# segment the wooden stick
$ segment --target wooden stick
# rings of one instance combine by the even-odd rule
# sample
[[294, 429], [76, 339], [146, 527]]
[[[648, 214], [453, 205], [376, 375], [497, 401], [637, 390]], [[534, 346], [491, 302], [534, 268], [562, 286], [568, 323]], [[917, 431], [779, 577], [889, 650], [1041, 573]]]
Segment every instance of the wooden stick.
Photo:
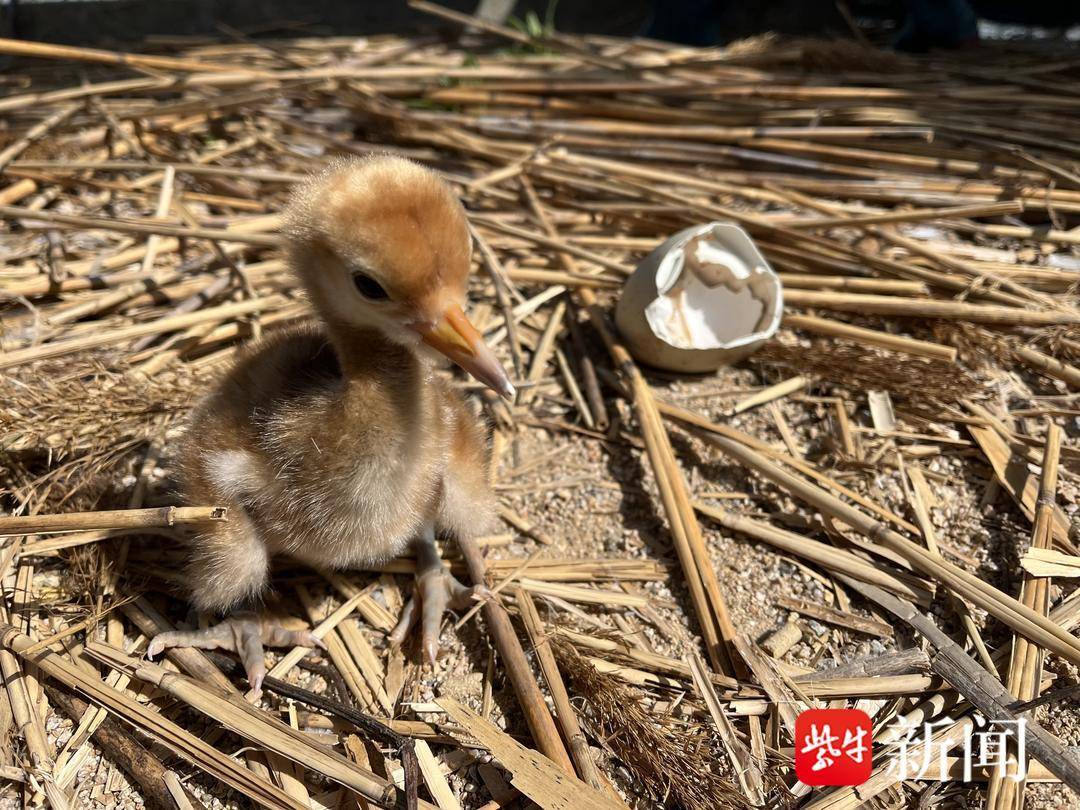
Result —
[[783, 325], [800, 330], [847, 339], [913, 355], [951, 362], [956, 362], [958, 353], [957, 348], [848, 324], [816, 316], [790, 313], [784, 313]]
[[[106, 686], [96, 677], [91, 677], [55, 653], [43, 652], [35, 654], [33, 662], [48, 676], [82, 693], [98, 705], [105, 707], [116, 717], [153, 736], [188, 761], [218, 778], [264, 806], [284, 810], [306, 810], [302, 806], [277, 787], [256, 775], [199, 738], [124, 694]], [[12, 627], [4, 626], [0, 631], [0, 644], [16, 654], [33, 644], [33, 640]]]
[[878, 295], [789, 289], [784, 292], [785, 304], [867, 314], [891, 315], [921, 318], [936, 318], [1015, 326], [1040, 326], [1080, 323], [1080, 314], [1073, 312], [1034, 310], [933, 299], [918, 299]]
[[714, 445], [791, 493], [900, 555], [916, 569], [928, 576], [936, 579], [1000, 620], [1031, 641], [1052, 651], [1071, 661], [1080, 663], [1080, 641], [1049, 620], [975, 576], [942, 559], [938, 559], [906, 538], [839, 500], [834, 496], [772, 464], [754, 451], [729, 439], [716, 436], [713, 440]]
[[[1048, 425], [1031, 546], [1036, 549], [1050, 549], [1053, 544], [1053, 525], [1062, 434], [1061, 428], [1055, 423], [1049, 421]], [[1043, 651], [1022, 637], [1014, 635], [1005, 687], [1021, 701], [1029, 701], [1039, 696], [1044, 657]], [[1022, 766], [1026, 772], [1026, 764], [1013, 760], [1004, 768], [994, 769], [989, 780], [987, 810], [1010, 810], [1016, 805], [1022, 806], [1025, 780], [1018, 777]], [[1024, 574], [1019, 600], [1026, 606], [1045, 615], [1049, 609], [1050, 578]]]
[[[840, 788], [817, 798], [804, 805], [805, 810], [856, 810], [888, 788], [904, 781], [904, 775], [900, 774], [895, 760], [891, 758], [889, 762], [877, 766], [868, 780], [857, 786]], [[974, 727], [974, 720], [968, 716], [935, 732], [930, 738], [907, 749], [908, 762], [926, 763], [928, 772], [939, 766], [939, 760], [954, 748], [971, 737]]]
[[[164, 781], [167, 770], [160, 760], [136, 741], [134, 737], [123, 730], [121, 724], [112, 718], [107, 717], [93, 733], [92, 738], [111, 762], [119, 766], [134, 780], [147, 807], [153, 810], [171, 810], [174, 806], [170, 792]], [[57, 706], [76, 723], [90, 708], [87, 703], [67, 695], [51, 685], [46, 685], [46, 690], [51, 704]]]
[[1019, 717], [1010, 707], [1018, 702], [1017, 697], [969, 656], [928, 618], [908, 603], [872, 586], [841, 578], [851, 587], [909, 624], [935, 648], [936, 652], [931, 658], [931, 669], [948, 681], [992, 723], [1006, 723], [1014, 727], [1017, 733], [1026, 734], [1026, 749], [1053, 773], [1074, 790], [1080, 791], [1080, 762], [1054, 736], [1027, 715], [1023, 727], [1018, 723]]
[[206, 72], [215, 71], [243, 73], [253, 77], [259, 74], [242, 66], [170, 57], [146, 55], [28, 41], [0, 38], [0, 53], [37, 58], [91, 62], [157, 70], [192, 72]]
[[556, 713], [556, 719], [559, 724], [580, 778], [598, 790], [604, 790], [600, 779], [587, 742], [578, 724], [576, 714], [572, 706], [546, 633], [531, 597], [527, 591], [521, 588], [515, 588], [514, 597], [522, 620], [554, 704]]
[[[486, 624], [510, 678], [527, 723], [540, 751], [567, 773], [574, 774], [574, 766], [568, 755], [537, 684], [532, 675], [530, 667], [505, 610], [497, 599], [489, 599], [484, 603], [483, 612]], [[479, 548], [472, 539], [462, 536], [457, 539], [474, 585], [486, 587], [486, 567]]]
[[800, 684], [809, 681], [817, 681], [821, 682], [859, 677], [881, 677], [894, 675], [925, 674], [929, 671], [929, 656], [920, 648], [909, 648], [877, 655], [865, 656], [825, 669], [821, 669], [809, 674], [797, 676], [794, 680]]
[[161, 527], [224, 521], [227, 517], [227, 508], [218, 506], [204, 507], [182, 507], [171, 506], [165, 507], [62, 514], [9, 517], [0, 517], [0, 536], [7, 536], [56, 532]]

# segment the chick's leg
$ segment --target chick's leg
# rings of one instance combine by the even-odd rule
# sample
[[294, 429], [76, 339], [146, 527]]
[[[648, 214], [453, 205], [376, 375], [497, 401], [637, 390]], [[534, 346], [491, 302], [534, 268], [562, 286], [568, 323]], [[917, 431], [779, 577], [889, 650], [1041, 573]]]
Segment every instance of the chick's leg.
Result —
[[264, 646], [279, 647], [291, 647], [298, 646], [326, 648], [326, 644], [309, 630], [288, 630], [275, 620], [248, 613], [237, 613], [220, 623], [202, 630], [162, 632], [154, 637], [147, 648], [147, 657], [152, 658], [170, 648], [181, 647], [204, 649], [220, 649], [236, 653], [240, 658], [255, 697], [260, 696], [265, 675]]
[[268, 587], [270, 554], [240, 502], [218, 498], [229, 506], [228, 520], [208, 525], [191, 539], [191, 554], [186, 573], [191, 588], [194, 607], [201, 611], [231, 613], [230, 617], [221, 623], [202, 630], [165, 632], [153, 637], [146, 654], [151, 658], [170, 648], [177, 647], [228, 650], [240, 657], [254, 692], [259, 695], [265, 673], [263, 646], [326, 646], [308, 630], [290, 631], [273, 619], [260, 617], [253, 613], [232, 612], [235, 605], [257, 601]]
[[442, 616], [446, 610], [461, 610], [476, 600], [488, 596], [489, 592], [483, 586], [471, 587], [463, 585], [445, 568], [437, 550], [433, 523], [429, 524], [413, 542], [416, 556], [415, 594], [406, 605], [396, 626], [390, 636], [391, 643], [402, 643], [414, 623], [419, 618], [422, 645], [426, 658], [434, 665], [439, 649], [439, 639]]

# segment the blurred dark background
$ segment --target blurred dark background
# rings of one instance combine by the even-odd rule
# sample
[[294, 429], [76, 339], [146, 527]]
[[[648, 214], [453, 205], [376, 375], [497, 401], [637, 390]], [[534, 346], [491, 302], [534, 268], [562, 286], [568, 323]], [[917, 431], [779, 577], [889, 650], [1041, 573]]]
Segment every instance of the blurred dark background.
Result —
[[[128, 44], [155, 37], [180, 37], [221, 34], [223, 25], [251, 35], [275, 36], [406, 33], [447, 27], [431, 17], [409, 9], [404, 0], [371, 3], [361, 0], [15, 0], [0, 0], [4, 35], [58, 43], [108, 46]], [[760, 0], [750, 3], [731, 0], [562, 0], [554, 4], [546, 0], [496, 0], [492, 5], [512, 6], [512, 19], [525, 20], [531, 13], [541, 21], [551, 16], [558, 31], [628, 36], [647, 32], [659, 37], [696, 44], [718, 44], [768, 31], [790, 34], [851, 37], [855, 29], [875, 43], [889, 44], [899, 35], [915, 6], [931, 17], [929, 25], [949, 28], [956, 20], [938, 19], [953, 3], [948, 0]], [[958, 0], [981, 18], [1014, 25], [1044, 27], [1050, 36], [1062, 36], [1066, 28], [1080, 24], [1080, 0]], [[475, 12], [479, 0], [443, 0], [444, 5], [463, 11]], [[1002, 36], [1023, 36], [1025, 32], [1004, 26]]]

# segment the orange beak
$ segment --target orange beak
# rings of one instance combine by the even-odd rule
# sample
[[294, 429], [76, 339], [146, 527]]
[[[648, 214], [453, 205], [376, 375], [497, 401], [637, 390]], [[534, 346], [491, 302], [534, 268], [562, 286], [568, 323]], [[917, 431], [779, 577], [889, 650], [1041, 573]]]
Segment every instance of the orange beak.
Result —
[[458, 305], [450, 305], [436, 324], [414, 324], [409, 326], [421, 335], [423, 342], [440, 352], [477, 379], [508, 400], [513, 400], [515, 389], [503, 367]]

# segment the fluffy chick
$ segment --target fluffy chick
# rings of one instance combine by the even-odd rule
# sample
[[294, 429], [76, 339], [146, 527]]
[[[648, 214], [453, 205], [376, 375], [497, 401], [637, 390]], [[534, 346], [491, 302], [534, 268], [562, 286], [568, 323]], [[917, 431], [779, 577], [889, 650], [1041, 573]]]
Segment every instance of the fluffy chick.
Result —
[[[459, 396], [434, 373], [441, 353], [505, 396], [514, 396], [510, 379], [463, 313], [472, 245], [463, 208], [448, 186], [431, 170], [392, 156], [337, 162], [296, 190], [287, 212], [288, 258], [322, 323], [271, 335], [247, 353], [195, 410], [179, 456], [187, 501], [228, 505], [228, 520], [204, 527], [192, 540], [187, 576], [196, 609], [226, 613], [253, 607], [267, 593], [271, 558], [285, 554], [319, 568], [339, 569], [385, 561], [414, 543], [417, 557], [417, 592], [391, 637], [401, 642], [419, 612], [424, 652], [434, 662], [443, 610], [464, 605], [477, 593], [457, 582], [443, 566], [435, 548], [436, 533], [472, 536], [487, 529], [494, 500], [488, 484], [488, 432]], [[262, 644], [322, 644], [308, 632], [289, 632], [270, 620], [236, 612], [229, 620], [203, 631], [164, 633], [152, 640], [150, 655], [173, 646], [232, 649], [240, 655], [256, 691], [264, 674]]]

